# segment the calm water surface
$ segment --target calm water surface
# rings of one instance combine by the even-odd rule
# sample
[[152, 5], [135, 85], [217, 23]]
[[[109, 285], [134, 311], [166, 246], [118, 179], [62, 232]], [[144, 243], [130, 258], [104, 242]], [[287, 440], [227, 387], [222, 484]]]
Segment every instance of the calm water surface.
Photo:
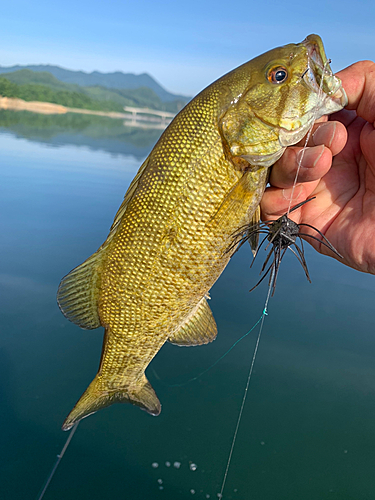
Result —
[[[0, 206], [0, 285], [1, 307], [0, 364], [1, 435], [0, 498], [6, 500], [35, 499], [68, 435], [59, 430], [65, 417], [97, 371], [101, 351], [102, 329], [85, 332], [67, 321], [59, 311], [54, 298], [61, 277], [95, 251], [104, 240], [129, 183], [159, 134], [147, 132], [133, 131], [98, 122], [71, 126], [64, 122], [33, 121], [28, 114], [23, 124], [20, 115], [10, 113], [0, 116], [1, 185]], [[307, 248], [307, 258], [313, 283], [309, 284], [293, 256], [283, 261], [275, 296], [271, 299], [225, 492], [224, 498], [242, 500], [358, 500], [375, 498], [375, 334], [374, 330], [375, 278], [353, 271]], [[211, 365], [260, 318], [266, 294], [266, 284], [249, 295], [248, 291], [258, 279], [259, 268], [249, 270], [250, 251], [247, 247], [237, 254], [211, 292], [211, 306], [219, 327], [218, 339], [211, 345], [186, 349], [166, 344], [152, 363], [147, 374], [164, 407], [157, 419], [129, 405], [115, 405], [82, 421], [44, 499], [49, 500], [94, 500], [99, 499], [176, 500], [216, 498], [220, 489], [257, 332], [250, 335], [223, 360], [199, 380], [177, 388], [167, 385], [185, 382]]]

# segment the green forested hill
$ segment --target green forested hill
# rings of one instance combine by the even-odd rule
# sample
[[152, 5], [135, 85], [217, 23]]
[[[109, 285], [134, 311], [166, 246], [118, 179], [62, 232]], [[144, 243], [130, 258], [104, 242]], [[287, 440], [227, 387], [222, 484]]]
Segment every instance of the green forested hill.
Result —
[[35, 72], [28, 69], [23, 69], [18, 71], [7, 73], [2, 73], [0, 77], [6, 79], [19, 85], [29, 84], [33, 84], [44, 85], [49, 87], [54, 90], [58, 90], [73, 91], [80, 92], [82, 88], [78, 85], [74, 84], [68, 84], [59, 80], [50, 73], [46, 72]]
[[81, 92], [62, 90], [55, 90], [45, 85], [30, 83], [26, 83], [20, 85], [2, 77], [0, 79], [0, 96], [6, 97], [19, 98], [28, 101], [38, 101], [54, 103], [70, 107], [104, 111], [123, 111], [123, 107], [119, 104], [110, 100], [106, 101], [102, 101], [93, 99]]
[[26, 69], [1, 74], [0, 81], [0, 95], [8, 97], [17, 97], [28, 101], [32, 100], [50, 102], [78, 108], [111, 111], [123, 111], [123, 106], [147, 107], [153, 109], [168, 111], [176, 113], [185, 105], [187, 101], [180, 100], [163, 102], [153, 90], [147, 87], [142, 87], [135, 89], [122, 89], [108, 88], [101, 86], [81, 86], [76, 84], [63, 82], [48, 72], [37, 72]]
[[138, 74], [128, 73], [124, 73], [120, 71], [105, 73], [94, 71], [90, 73], [79, 71], [70, 70], [57, 66], [46, 64], [48, 65], [17, 65], [6, 67], [0, 66], [0, 74], [16, 72], [25, 69], [30, 70], [35, 73], [42, 72], [52, 74], [58, 81], [71, 84], [76, 84], [82, 87], [100, 86], [109, 89], [137, 89], [143, 87], [151, 88], [161, 100], [162, 102], [181, 101], [185, 103], [191, 99], [189, 97], [173, 94], [164, 89], [153, 77], [146, 73]]

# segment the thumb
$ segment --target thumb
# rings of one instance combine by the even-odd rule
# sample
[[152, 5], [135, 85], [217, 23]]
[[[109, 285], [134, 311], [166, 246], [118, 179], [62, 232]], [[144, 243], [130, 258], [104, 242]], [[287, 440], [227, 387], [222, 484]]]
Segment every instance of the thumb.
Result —
[[337, 73], [337, 76], [342, 80], [342, 84], [348, 96], [348, 104], [346, 108], [352, 110], [356, 110], [358, 116], [363, 118], [374, 125], [375, 119], [375, 63], [371, 61], [360, 61]]

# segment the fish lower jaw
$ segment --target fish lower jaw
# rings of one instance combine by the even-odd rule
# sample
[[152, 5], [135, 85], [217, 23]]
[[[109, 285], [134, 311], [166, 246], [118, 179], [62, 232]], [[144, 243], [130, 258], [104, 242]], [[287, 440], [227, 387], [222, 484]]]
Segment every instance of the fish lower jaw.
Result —
[[284, 128], [280, 128], [279, 138], [280, 146], [284, 148], [297, 144], [307, 133], [312, 124], [312, 119], [309, 119], [304, 125], [299, 128], [292, 130], [288, 130]]
[[242, 158], [249, 162], [251, 166], [267, 167], [271, 167], [282, 155], [284, 153], [285, 147], [281, 145], [281, 148], [277, 151], [275, 153], [263, 155], [256, 154], [252, 155], [251, 154], [247, 155], [241, 155], [241, 159]]
[[343, 87], [339, 86], [339, 88], [331, 94], [327, 95], [324, 105], [324, 114], [329, 114], [340, 111], [342, 109], [348, 104], [348, 98], [346, 93]]

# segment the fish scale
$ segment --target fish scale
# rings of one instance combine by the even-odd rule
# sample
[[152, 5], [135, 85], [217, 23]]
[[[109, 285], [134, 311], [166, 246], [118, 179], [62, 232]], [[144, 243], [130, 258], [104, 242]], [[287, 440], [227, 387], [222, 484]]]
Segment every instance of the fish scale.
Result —
[[[140, 350], [145, 362], [137, 363], [138, 371], [142, 375], [148, 363], [173, 331], [174, 325], [170, 318], [177, 315], [186, 316], [186, 309], [192, 308], [208, 289], [207, 285], [191, 291], [192, 277], [189, 270], [201, 260], [201, 247], [207, 240], [206, 234], [200, 235], [201, 229], [210, 218], [215, 201], [212, 197], [209, 204], [204, 187], [208, 176], [214, 176], [224, 192], [234, 184], [235, 175], [228, 181], [221, 173], [221, 162], [225, 162], [217, 130], [215, 135], [208, 126], [201, 127], [202, 114], [187, 108], [179, 121], [176, 133], [166, 142], [161, 142], [150, 156], [149, 162], [157, 166], [145, 174], [129, 207], [129, 217], [124, 219], [120, 226], [116, 240], [112, 244], [114, 248], [108, 260], [118, 262], [118, 255], [132, 256], [125, 269], [110, 272], [102, 289], [119, 287], [125, 291], [135, 287], [141, 299], [142, 308], [134, 308], [126, 293], [118, 294], [119, 308], [124, 301], [128, 303], [126, 312], [134, 317], [132, 322], [127, 321], [127, 317], [117, 315], [113, 309], [113, 298], [109, 305], [107, 300], [99, 310], [103, 323], [111, 324], [112, 337], [120, 337], [113, 343], [117, 352], [123, 352], [123, 344], [128, 342], [128, 337], [134, 337], [131, 347], [127, 349], [127, 356], [131, 364]], [[179, 132], [181, 128], [190, 133], [199, 128], [200, 133], [197, 139], [198, 147], [190, 147], [192, 154], [180, 150]], [[174, 226], [177, 234], [170, 242], [168, 250], [163, 252], [163, 239]], [[107, 376], [106, 349], [101, 368], [103, 378]], [[215, 100], [205, 100], [212, 118]], [[124, 359], [116, 364], [122, 376], [124, 368]], [[136, 234], [132, 234], [129, 221], [135, 222]], [[132, 251], [137, 244], [142, 247], [141, 253]], [[161, 313], [157, 303], [165, 305], [166, 310]], [[134, 283], [133, 276], [142, 276], [142, 280]], [[151, 317], [147, 317], [142, 309], [153, 312]], [[144, 262], [148, 263], [149, 273], [144, 271]], [[211, 165], [217, 162], [220, 168], [212, 169]], [[109, 366], [113, 376], [113, 357]], [[144, 244], [144, 233], [148, 236], [147, 245]], [[198, 206], [205, 206], [204, 210], [197, 212]], [[148, 334], [152, 334], [152, 345], [148, 340]], [[216, 205], [222, 199], [218, 193]], [[200, 156], [204, 156], [204, 161], [199, 162]], [[160, 218], [166, 221], [160, 225]], [[172, 268], [178, 263], [177, 269]]]
[[[67, 430], [83, 417], [116, 402], [130, 402], [155, 415], [161, 412], [160, 402], [145, 376], [145, 370], [153, 358], [167, 340], [178, 345], [198, 345], [210, 342], [216, 337], [217, 327], [206, 299], [209, 290], [221, 274], [235, 249], [228, 253], [233, 233], [246, 223], [259, 220], [259, 203], [267, 182], [269, 168], [281, 155], [288, 144], [294, 144], [302, 138], [315, 117], [341, 109], [346, 98], [339, 81], [331, 74], [327, 77], [325, 97], [321, 103], [318, 99], [316, 88], [302, 78], [311, 64], [310, 54], [314, 53], [314, 65], [320, 56], [322, 67], [327, 62], [321, 40], [317, 35], [310, 35], [304, 42], [274, 49], [235, 69], [205, 89], [180, 112], [165, 131], [135, 177], [116, 216], [107, 240], [98, 251], [64, 278], [59, 286], [58, 301], [61, 309], [66, 316], [81, 327], [91, 329], [102, 325], [105, 329], [101, 361], [97, 375], [64, 422], [63, 429]], [[272, 82], [272, 72], [282, 67], [288, 78], [281, 84]]]

